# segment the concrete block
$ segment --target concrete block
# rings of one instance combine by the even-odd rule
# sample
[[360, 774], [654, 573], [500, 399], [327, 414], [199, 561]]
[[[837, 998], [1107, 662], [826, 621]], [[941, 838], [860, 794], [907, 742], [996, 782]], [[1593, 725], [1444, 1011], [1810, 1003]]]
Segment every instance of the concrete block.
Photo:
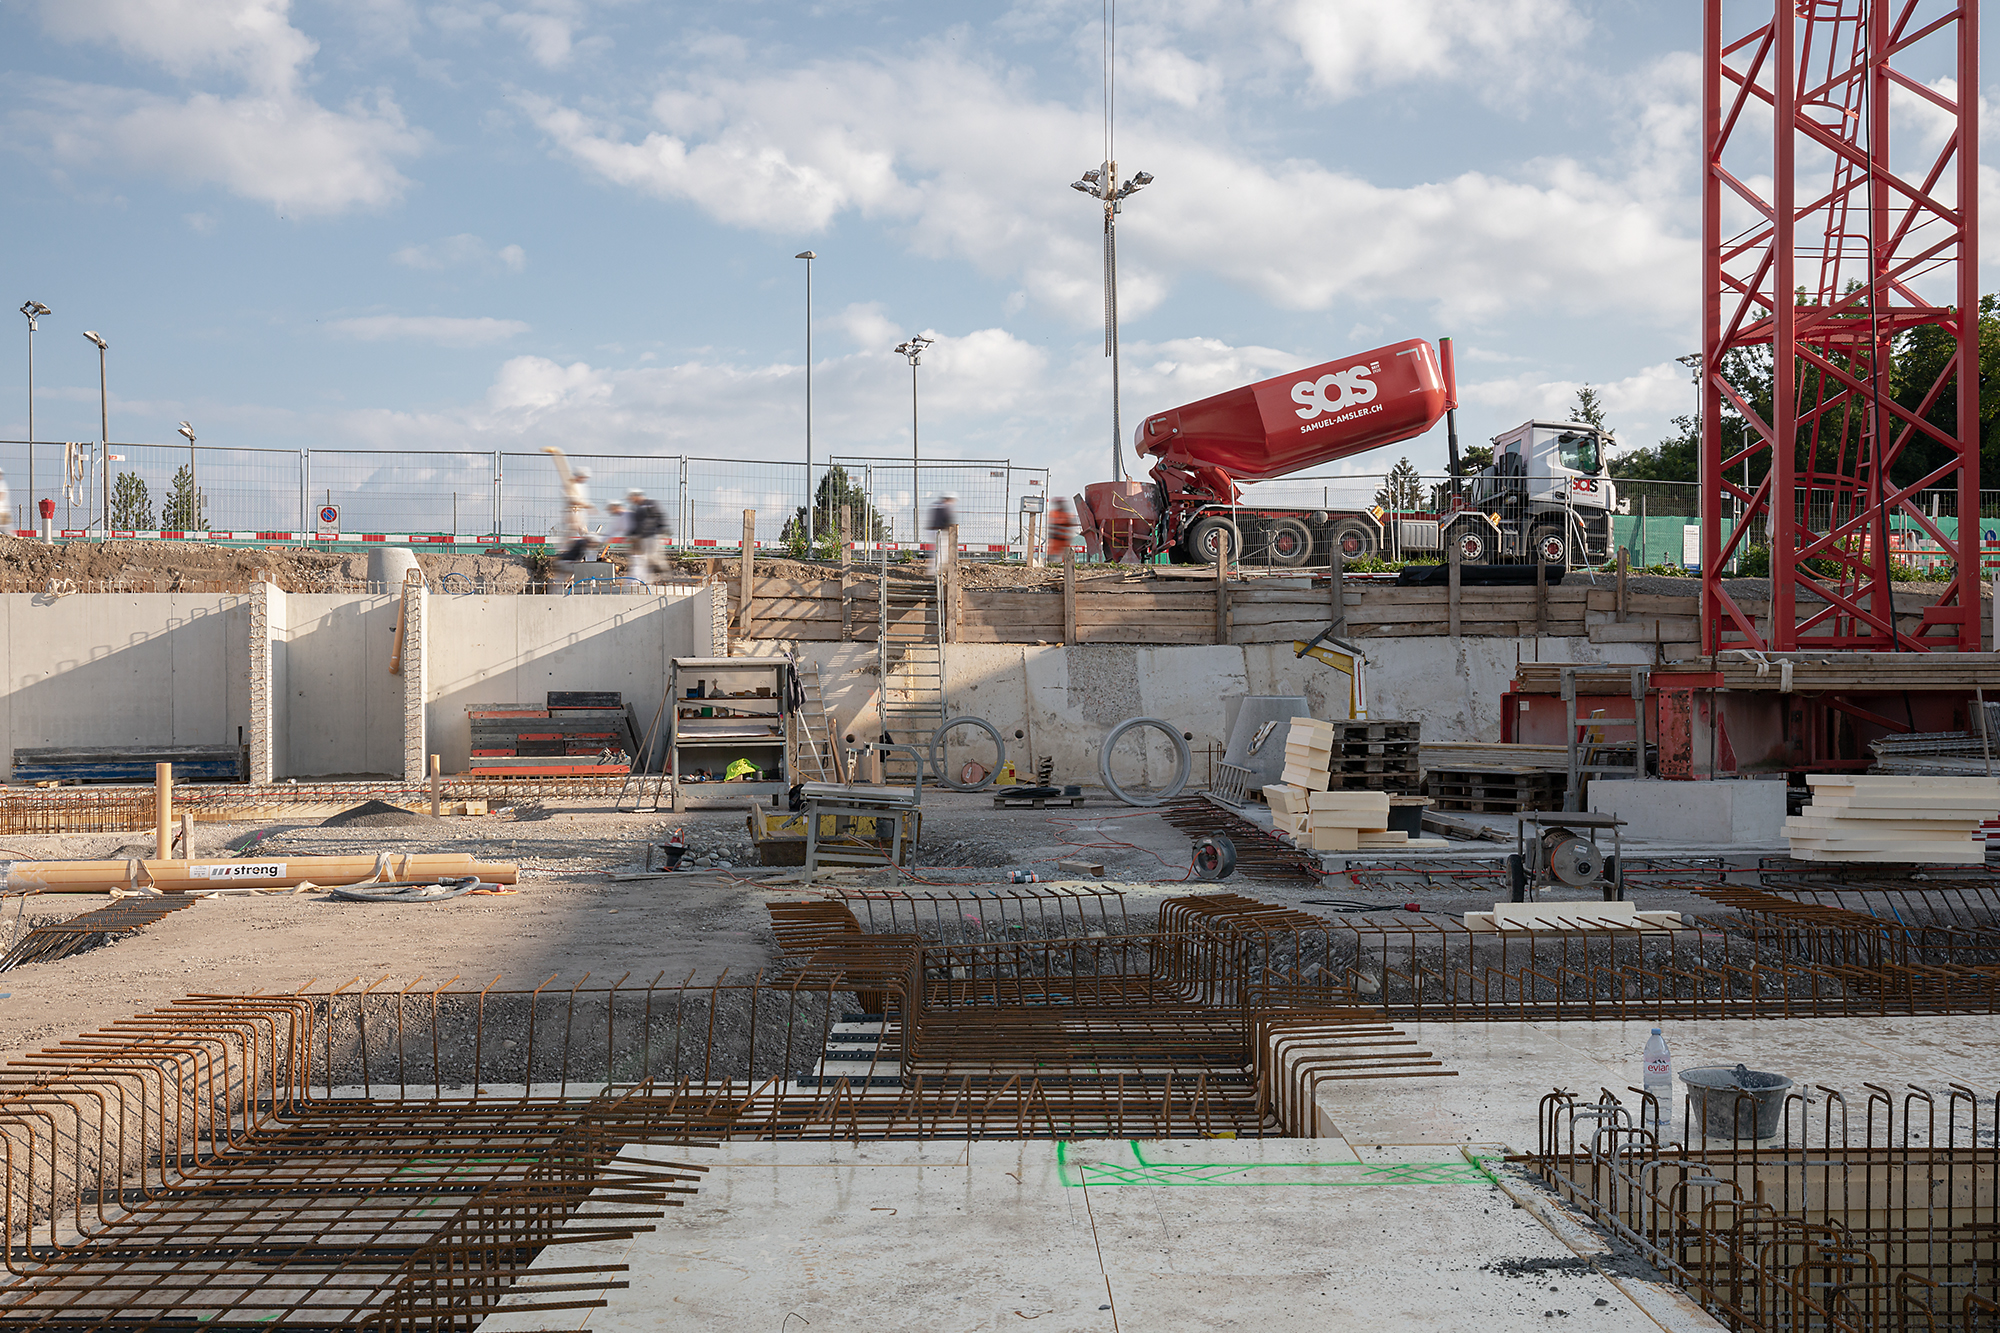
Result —
[[1780, 780], [1667, 781], [1596, 778], [1589, 784], [1591, 812], [1616, 814], [1629, 821], [1622, 838], [1688, 845], [1711, 844], [1775, 845], [1782, 842], [1786, 807], [1786, 784]]

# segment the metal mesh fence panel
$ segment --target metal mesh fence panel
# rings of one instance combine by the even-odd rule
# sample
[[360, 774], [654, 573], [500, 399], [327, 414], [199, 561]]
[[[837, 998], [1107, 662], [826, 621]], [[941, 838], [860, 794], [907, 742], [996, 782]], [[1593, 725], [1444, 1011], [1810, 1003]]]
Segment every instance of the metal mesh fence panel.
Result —
[[982, 547], [1008, 545], [1022, 539], [1022, 498], [1045, 500], [1049, 487], [1048, 470], [1019, 467], [1004, 460], [953, 460], [917, 464], [914, 488], [912, 462], [888, 457], [836, 456], [831, 462], [842, 467], [855, 482], [867, 491], [871, 505], [889, 526], [892, 540], [902, 543], [930, 540], [921, 528], [931, 508], [943, 494], [956, 494], [960, 542], [978, 552]]
[[766, 462], [690, 457], [685, 460], [685, 491], [682, 522], [678, 526], [683, 544], [706, 540], [734, 546], [741, 539], [744, 509], [757, 510], [757, 539], [769, 545], [781, 540], [784, 528], [808, 498], [804, 462]]
[[494, 453], [472, 452], [313, 449], [303, 459], [304, 505], [293, 508], [301, 531], [312, 531], [317, 508], [326, 504], [340, 507], [339, 530], [353, 532], [430, 532], [480, 534], [493, 532]]
[[[684, 460], [679, 456], [626, 456], [565, 452], [571, 469], [588, 469], [587, 489], [597, 511], [592, 518], [593, 528], [606, 522], [605, 505], [624, 500], [631, 489], [639, 489], [655, 501], [674, 526], [676, 538], [685, 529], [681, 519]], [[550, 455], [539, 452], [525, 453], [508, 452], [500, 454], [499, 517], [497, 531], [509, 534], [551, 534], [562, 522], [564, 495], [559, 473]]]

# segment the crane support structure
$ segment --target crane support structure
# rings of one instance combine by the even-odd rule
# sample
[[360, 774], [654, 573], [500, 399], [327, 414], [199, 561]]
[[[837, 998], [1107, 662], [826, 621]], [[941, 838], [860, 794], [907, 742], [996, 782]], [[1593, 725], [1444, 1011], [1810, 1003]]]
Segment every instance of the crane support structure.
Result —
[[[1703, 0], [1703, 339], [1701, 373], [1700, 532], [1704, 650], [1979, 651], [1980, 641], [1977, 0]], [[1937, 603], [1900, 628], [1891, 599], [1890, 564], [1917, 551], [1955, 571]], [[1730, 560], [1756, 547], [1769, 548], [1771, 596], [1765, 613], [1724, 590]]]

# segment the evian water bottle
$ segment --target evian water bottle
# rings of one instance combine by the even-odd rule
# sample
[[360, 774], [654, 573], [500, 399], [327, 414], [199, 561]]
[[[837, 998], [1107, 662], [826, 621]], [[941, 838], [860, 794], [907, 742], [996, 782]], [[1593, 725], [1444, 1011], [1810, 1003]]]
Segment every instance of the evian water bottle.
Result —
[[[1654, 1027], [1644, 1049], [1643, 1055], [1642, 1089], [1656, 1100], [1658, 1122], [1641, 1125], [1664, 1139], [1672, 1130], [1674, 1094], [1670, 1052], [1660, 1027]], [[1653, 1113], [1649, 1108], [1644, 1117], [1650, 1121]]]

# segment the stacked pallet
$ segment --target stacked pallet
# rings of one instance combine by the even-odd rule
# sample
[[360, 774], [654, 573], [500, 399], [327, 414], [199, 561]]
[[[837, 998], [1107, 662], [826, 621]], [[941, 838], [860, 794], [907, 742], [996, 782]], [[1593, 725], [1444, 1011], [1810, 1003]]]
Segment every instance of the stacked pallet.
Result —
[[1487, 813], [1518, 813], [1524, 811], [1561, 810], [1568, 775], [1527, 766], [1499, 765], [1464, 765], [1429, 770], [1425, 777], [1425, 792], [1439, 809]]
[[1309, 718], [1292, 719], [1286, 741], [1284, 781], [1314, 790], [1366, 790], [1404, 794], [1416, 791], [1421, 786], [1420, 723], [1411, 721], [1348, 720], [1326, 721]]
[[1817, 861], [1982, 864], [1987, 849], [1981, 825], [2000, 811], [2000, 780], [1986, 778], [1861, 775], [1807, 775], [1814, 797], [1799, 815], [1785, 820], [1785, 831], [1794, 859]]
[[628, 772], [639, 748], [632, 723], [619, 692], [553, 692], [546, 695], [543, 706], [530, 703], [472, 705], [467, 709], [471, 736], [469, 774], [477, 776], [595, 776]]

